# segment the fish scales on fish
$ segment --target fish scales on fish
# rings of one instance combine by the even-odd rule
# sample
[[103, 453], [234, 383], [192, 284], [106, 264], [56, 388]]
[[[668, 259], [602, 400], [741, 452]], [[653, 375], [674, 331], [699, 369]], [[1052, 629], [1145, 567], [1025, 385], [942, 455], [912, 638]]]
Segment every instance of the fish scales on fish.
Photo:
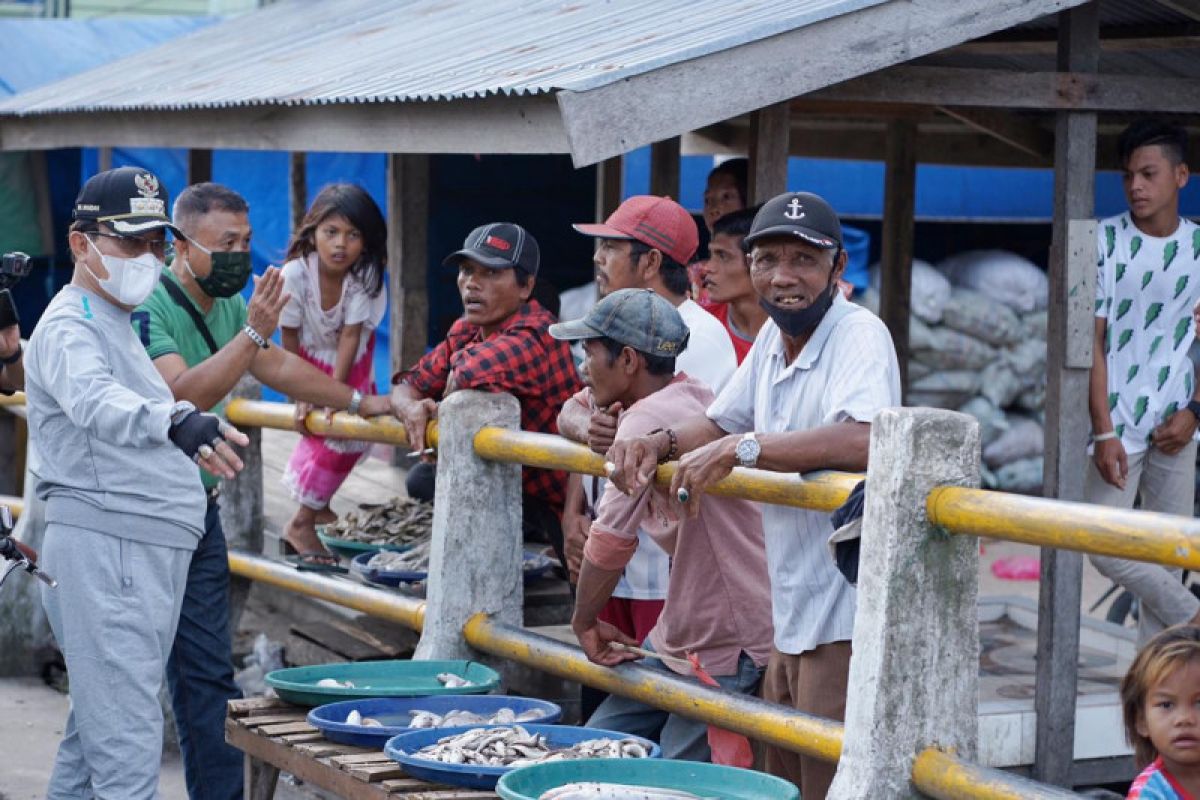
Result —
[[631, 738], [622, 739], [602, 738], [582, 741], [569, 746], [557, 747], [550, 744], [544, 735], [531, 732], [519, 725], [494, 728], [476, 728], [440, 739], [413, 754], [417, 757], [448, 764], [463, 764], [481, 766], [517, 767], [560, 760], [595, 758], [644, 758], [649, 756], [647, 748], [638, 740]]

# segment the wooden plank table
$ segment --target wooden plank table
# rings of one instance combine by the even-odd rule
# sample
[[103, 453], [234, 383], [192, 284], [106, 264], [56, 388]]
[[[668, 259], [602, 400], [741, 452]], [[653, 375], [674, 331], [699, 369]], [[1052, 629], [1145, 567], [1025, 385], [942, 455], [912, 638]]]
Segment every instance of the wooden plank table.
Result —
[[245, 797], [249, 800], [271, 800], [281, 771], [350, 800], [481, 800], [498, 798], [494, 792], [441, 785], [407, 776], [399, 765], [378, 750], [330, 742], [306, 721], [307, 709], [289, 704], [277, 698], [251, 698], [229, 701], [225, 728], [227, 742], [245, 753]]

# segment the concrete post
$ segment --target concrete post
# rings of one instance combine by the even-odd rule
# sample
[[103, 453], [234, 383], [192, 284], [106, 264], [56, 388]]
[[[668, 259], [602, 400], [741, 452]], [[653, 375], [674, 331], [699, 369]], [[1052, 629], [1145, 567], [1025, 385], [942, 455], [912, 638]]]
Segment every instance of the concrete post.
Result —
[[481, 611], [509, 624], [521, 626], [523, 605], [521, 469], [520, 465], [486, 461], [476, 456], [472, 440], [480, 428], [487, 426], [518, 428], [520, 416], [519, 403], [513, 396], [460, 390], [440, 403], [438, 457], [431, 550], [424, 629], [414, 657], [420, 659], [457, 659], [478, 657], [463, 640], [462, 627], [469, 617]]
[[829, 797], [883, 800], [920, 797], [909, 781], [913, 760], [918, 751], [932, 745], [954, 748], [959, 756], [972, 760], [976, 755], [979, 645], [977, 613], [978, 543], [973, 537], [950, 536], [929, 525], [924, 504], [929, 491], [939, 485], [978, 486], [980, 450], [978, 423], [966, 414], [925, 408], [898, 408], [881, 411], [872, 424], [855, 625], [845, 725], [845, 745]]
[[[223, 482], [219, 503], [222, 527], [229, 548], [246, 551], [255, 554], [262, 554], [264, 547], [264, 531], [263, 462], [261, 450], [261, 429], [255, 427], [242, 430], [250, 438], [249, 446], [238, 450], [245, 467], [236, 479]], [[251, 581], [237, 576], [230, 576], [230, 631], [235, 635], [251, 586]], [[261, 385], [252, 375], [244, 375], [230, 394], [230, 398], [261, 399]]]

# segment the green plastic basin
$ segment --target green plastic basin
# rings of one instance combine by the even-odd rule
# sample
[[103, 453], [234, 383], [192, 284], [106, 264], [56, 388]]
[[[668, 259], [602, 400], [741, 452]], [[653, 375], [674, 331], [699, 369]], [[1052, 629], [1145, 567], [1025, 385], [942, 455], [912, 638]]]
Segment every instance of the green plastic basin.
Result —
[[523, 767], [504, 775], [497, 784], [497, 793], [505, 800], [536, 800], [549, 789], [577, 782], [600, 782], [681, 790], [715, 800], [799, 800], [799, 791], [792, 783], [760, 772], [732, 767], [687, 761], [655, 759], [596, 759], [592, 760], [560, 761]]
[[[480, 663], [463, 660], [424, 661], [420, 660], [390, 660], [297, 667], [273, 671], [266, 676], [266, 681], [284, 701], [307, 706], [317, 706], [336, 701], [382, 697], [411, 697], [445, 695], [485, 694], [499, 687], [500, 677], [496, 671]], [[472, 682], [471, 686], [448, 688], [437, 679], [438, 673], [452, 673]], [[319, 681], [327, 678], [352, 682], [354, 687], [316, 686]]]

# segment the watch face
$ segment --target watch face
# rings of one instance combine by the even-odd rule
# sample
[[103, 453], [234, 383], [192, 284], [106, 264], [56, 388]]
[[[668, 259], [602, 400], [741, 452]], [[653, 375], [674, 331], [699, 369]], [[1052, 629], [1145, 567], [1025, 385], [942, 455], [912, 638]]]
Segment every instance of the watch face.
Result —
[[739, 462], [744, 465], [751, 465], [755, 463], [760, 451], [760, 444], [754, 439], [742, 439], [738, 443], [735, 449], [735, 454]]

